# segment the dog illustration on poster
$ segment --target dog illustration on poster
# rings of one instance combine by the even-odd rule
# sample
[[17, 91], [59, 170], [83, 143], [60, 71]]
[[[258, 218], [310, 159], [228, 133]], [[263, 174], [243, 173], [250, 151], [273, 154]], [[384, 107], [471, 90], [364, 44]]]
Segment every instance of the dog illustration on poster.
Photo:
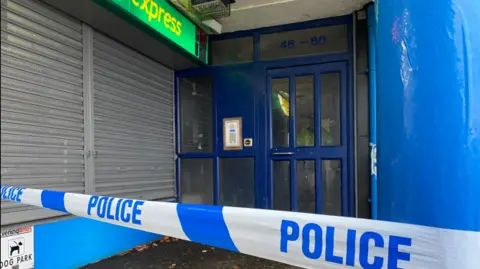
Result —
[[24, 238], [18, 238], [10, 240], [9, 241], [9, 253], [10, 257], [11, 257], [23, 254], [24, 252]]

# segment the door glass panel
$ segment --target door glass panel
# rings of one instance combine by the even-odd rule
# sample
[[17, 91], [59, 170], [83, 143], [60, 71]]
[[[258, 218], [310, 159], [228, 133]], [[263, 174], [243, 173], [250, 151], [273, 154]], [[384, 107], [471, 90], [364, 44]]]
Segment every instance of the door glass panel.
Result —
[[291, 211], [290, 194], [290, 161], [274, 161], [273, 164], [272, 178], [273, 182], [273, 209], [278, 210]]
[[254, 158], [220, 158], [220, 168], [219, 187], [220, 191], [219, 202], [221, 205], [230, 206], [247, 207], [254, 208]]
[[289, 119], [290, 115], [289, 100], [290, 100], [289, 93], [289, 78], [283, 78], [279, 79], [272, 79], [271, 83], [272, 91], [272, 114], [272, 147], [289, 147]]
[[314, 79], [313, 74], [309, 76], [301, 76], [295, 78], [296, 95], [295, 118], [296, 146], [314, 146], [314, 86]]
[[180, 187], [181, 191], [180, 196], [180, 200], [182, 203], [199, 204], [213, 204], [213, 159], [194, 158], [196, 159], [181, 159], [180, 164], [180, 171], [181, 183]]
[[340, 125], [340, 73], [330, 73], [328, 74], [321, 74], [321, 128], [322, 146], [328, 146], [339, 145], [341, 144]]
[[341, 184], [341, 162], [338, 160], [322, 160], [322, 203], [323, 207], [322, 214], [332, 215], [336, 215], [341, 216], [342, 214], [341, 209], [342, 205]]
[[297, 204], [299, 212], [311, 213], [315, 213], [316, 206], [315, 199], [315, 161], [311, 160], [300, 160], [296, 162], [296, 169], [297, 191], [297, 197], [298, 201]]
[[212, 86], [211, 77], [190, 77], [190, 78], [181, 78], [179, 87], [180, 93], [180, 138], [181, 152], [184, 153], [207, 152], [212, 152], [213, 146], [212, 140], [213, 131], [212, 124], [213, 120], [212, 105]]

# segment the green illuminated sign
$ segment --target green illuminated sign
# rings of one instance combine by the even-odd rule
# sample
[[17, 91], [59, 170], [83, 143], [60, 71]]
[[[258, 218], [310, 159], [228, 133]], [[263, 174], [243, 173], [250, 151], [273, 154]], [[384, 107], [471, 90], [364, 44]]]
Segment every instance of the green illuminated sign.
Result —
[[121, 9], [125, 12], [139, 20], [165, 37], [196, 57], [199, 58], [198, 45], [196, 46], [197, 41], [196, 38], [196, 25], [194, 24], [172, 6], [164, 0], [106, 0], [106, 2], [110, 3]]

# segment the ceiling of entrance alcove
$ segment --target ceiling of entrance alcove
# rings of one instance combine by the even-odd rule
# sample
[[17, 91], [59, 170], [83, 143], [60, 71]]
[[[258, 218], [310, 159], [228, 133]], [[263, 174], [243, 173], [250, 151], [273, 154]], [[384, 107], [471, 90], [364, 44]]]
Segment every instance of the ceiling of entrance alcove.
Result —
[[236, 3], [232, 5], [230, 17], [219, 19], [219, 21], [222, 25], [222, 33], [232, 32], [286, 24], [344, 15], [349, 14], [356, 10], [360, 9], [372, 0], [236, 0]]

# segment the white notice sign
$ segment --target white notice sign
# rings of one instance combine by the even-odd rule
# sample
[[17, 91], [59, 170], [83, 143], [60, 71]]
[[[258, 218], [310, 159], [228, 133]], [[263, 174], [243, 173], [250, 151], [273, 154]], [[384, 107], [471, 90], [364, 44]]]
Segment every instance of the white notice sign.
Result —
[[30, 269], [34, 268], [34, 227], [23, 227], [16, 229], [8, 230], [1, 233], [1, 254], [0, 269]]

